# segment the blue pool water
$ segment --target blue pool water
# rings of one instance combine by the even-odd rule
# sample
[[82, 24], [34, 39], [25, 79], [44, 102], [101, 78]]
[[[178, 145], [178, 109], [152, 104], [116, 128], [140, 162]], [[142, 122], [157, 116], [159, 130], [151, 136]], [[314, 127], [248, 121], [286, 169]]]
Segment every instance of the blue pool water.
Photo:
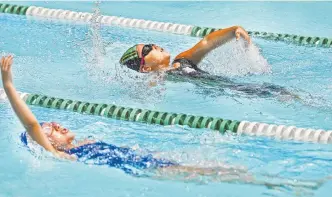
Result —
[[[0, 14], [0, 53], [4, 54], [11, 53], [15, 54], [14, 80], [18, 90], [33, 93], [40, 93], [59, 97], [103, 103], [114, 103], [119, 105], [208, 116], [215, 116], [231, 119], [255, 121], [278, 124], [294, 125], [299, 127], [331, 129], [332, 90], [331, 49], [297, 46], [258, 39], [253, 40], [257, 47], [248, 52], [242, 52], [242, 44], [233, 42], [211, 54], [201, 66], [219, 75], [230, 77], [233, 81], [259, 84], [270, 83], [282, 86], [302, 96], [303, 101], [293, 101], [279, 96], [266, 98], [249, 95], [213, 86], [198, 87], [190, 83], [180, 82], [168, 82], [153, 88], [148, 88], [146, 79], [122, 68], [118, 63], [119, 57], [126, 48], [136, 43], [157, 43], [170, 51], [173, 57], [194, 44], [200, 39], [190, 37], [115, 27], [103, 27], [100, 31], [103, 41], [103, 47], [97, 47], [102, 55], [98, 57], [99, 63], [93, 60], [96, 48], [96, 44], [89, 33], [90, 26], [28, 19], [26, 17]], [[79, 137], [91, 135], [99, 139], [121, 146], [139, 146], [154, 151], [163, 152], [163, 157], [187, 164], [204, 166], [210, 163], [222, 163], [247, 167], [251, 173], [277, 175], [294, 180], [301, 179], [312, 180], [330, 176], [332, 154], [330, 145], [307, 144], [281, 141], [263, 138], [239, 137], [228, 135], [222, 136], [209, 130], [198, 130], [176, 126], [165, 127], [112, 120], [100, 117], [87, 116], [64, 111], [31, 107], [40, 121], [55, 120], [77, 132]], [[118, 170], [105, 167], [84, 165], [73, 162], [59, 161], [44, 154], [32, 155], [21, 144], [18, 137], [23, 128], [15, 117], [7, 101], [2, 99], [0, 103], [1, 120], [0, 125], [0, 154], [2, 158], [0, 165], [0, 196], [147, 196], [169, 196], [170, 191], [175, 196], [249, 196], [328, 196], [332, 181], [329, 181], [317, 190], [290, 190], [286, 188], [270, 189], [263, 186], [212, 182], [203, 183], [176, 181], [161, 181], [150, 179], [140, 179], [129, 176]], [[331, 37], [332, 31], [331, 11], [332, 3], [328, 2], [275, 3], [255, 2], [251, 3], [205, 2], [103, 2], [100, 6], [102, 14], [213, 27], [222, 27], [238, 24], [248, 29], [306, 35]], [[90, 2], [18, 2], [17, 4], [33, 5], [81, 11], [92, 11], [94, 4]]]

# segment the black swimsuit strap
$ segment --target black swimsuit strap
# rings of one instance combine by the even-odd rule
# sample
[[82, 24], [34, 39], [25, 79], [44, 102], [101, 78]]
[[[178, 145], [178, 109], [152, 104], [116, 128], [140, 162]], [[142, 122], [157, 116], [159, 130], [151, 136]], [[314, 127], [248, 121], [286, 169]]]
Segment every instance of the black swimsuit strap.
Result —
[[193, 68], [197, 68], [197, 65], [195, 64], [190, 60], [186, 58], [182, 57], [183, 58], [175, 59], [172, 64], [177, 63], [184, 64], [188, 64], [192, 66]]
[[182, 57], [183, 58], [175, 59], [172, 63], [172, 64], [176, 63], [180, 63], [182, 65], [180, 66], [185, 65], [189, 65], [194, 69], [199, 72], [202, 73], [208, 74], [209, 73], [198, 68], [198, 66], [189, 59]]

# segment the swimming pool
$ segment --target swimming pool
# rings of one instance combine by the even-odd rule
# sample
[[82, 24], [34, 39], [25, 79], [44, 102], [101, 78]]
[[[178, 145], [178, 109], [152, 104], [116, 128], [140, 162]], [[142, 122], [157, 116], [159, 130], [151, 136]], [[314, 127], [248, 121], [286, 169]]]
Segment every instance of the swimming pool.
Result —
[[[122, 49], [138, 42], [156, 42], [169, 49], [173, 56], [197, 42], [199, 38], [194, 38], [148, 31], [110, 27], [102, 28], [101, 34], [105, 43], [106, 56], [102, 64], [87, 63], [92, 59], [92, 45], [87, 26], [42, 21], [28, 20], [24, 17], [9, 15], [0, 15], [1, 29], [0, 51], [10, 52], [16, 55], [14, 70], [16, 86], [19, 90], [73, 99], [107, 103], [114, 103], [128, 106], [209, 116], [226, 117], [230, 119], [248, 120], [313, 128], [331, 129], [330, 123], [331, 119], [331, 49], [289, 45], [284, 43], [253, 39], [272, 68], [272, 74], [256, 75], [242, 75], [249, 70], [257, 67], [251, 60], [245, 61], [239, 60], [233, 65], [235, 69], [229, 70], [222, 66], [228, 61], [225, 56], [235, 57], [229, 50], [234, 43], [210, 57], [209, 60], [222, 68], [213, 70], [220, 74], [227, 71], [226, 75], [240, 82], [262, 83], [267, 82], [284, 86], [293, 91], [299, 92], [306, 100], [302, 102], [284, 101], [280, 98], [263, 98], [249, 96], [227, 90], [223, 91], [215, 87], [197, 87], [192, 84], [167, 82], [163, 85], [150, 89], [131, 79], [132, 73], [120, 74], [121, 69], [117, 63]], [[198, 130], [178, 127], [164, 127], [118, 121], [60, 111], [31, 107], [41, 121], [56, 120], [78, 132], [81, 136], [91, 134], [106, 141], [120, 145], [136, 145], [158, 151], [165, 151], [165, 157], [188, 163], [204, 165], [204, 162], [226, 162], [230, 164], [247, 166], [251, 172], [275, 174], [290, 178], [309, 179], [320, 178], [329, 175], [331, 157], [328, 145], [306, 144], [291, 142], [283, 142], [262, 138], [221, 136], [208, 130]], [[215, 196], [222, 194], [226, 196], [242, 196], [244, 192], [250, 192], [251, 196], [293, 196], [295, 191], [281, 190], [269, 190], [263, 187], [240, 184], [210, 183], [200, 185], [175, 181], [157, 181], [130, 177], [115, 169], [64, 162], [42, 157], [37, 158], [27, 152], [20, 144], [18, 136], [22, 129], [6, 101], [1, 101], [0, 107], [2, 112], [0, 153], [7, 162], [1, 162], [1, 179], [0, 190], [4, 196], [67, 196], [72, 195], [83, 196], [94, 195], [105, 196], [111, 194], [118, 196], [166, 196], [170, 190], [175, 194], [187, 196]], [[239, 24], [252, 29], [308, 35], [326, 36], [331, 35], [331, 23], [327, 18], [327, 9], [332, 3], [292, 3], [285, 5], [281, 3], [176, 3], [109, 2], [100, 4], [103, 14], [207, 26], [224, 26]], [[86, 11], [92, 11], [93, 3], [62, 3], [31, 3], [50, 7]], [[316, 191], [308, 191], [302, 195], [327, 196], [331, 181]], [[259, 61], [258, 68], [262, 68], [266, 65]], [[161, 8], [168, 14], [159, 14]], [[250, 57], [257, 58], [259, 54], [255, 53]], [[292, 15], [283, 19], [285, 13]], [[310, 18], [302, 13], [311, 13]], [[230, 20], [219, 20], [219, 16]], [[188, 6], [184, 12], [182, 6]], [[247, 14], [243, 14], [245, 6]], [[222, 56], [217, 53], [229, 54]], [[204, 10], [209, 12], [203, 15]], [[173, 44], [179, 42], [183, 45]], [[204, 66], [210, 66], [207, 62]]]

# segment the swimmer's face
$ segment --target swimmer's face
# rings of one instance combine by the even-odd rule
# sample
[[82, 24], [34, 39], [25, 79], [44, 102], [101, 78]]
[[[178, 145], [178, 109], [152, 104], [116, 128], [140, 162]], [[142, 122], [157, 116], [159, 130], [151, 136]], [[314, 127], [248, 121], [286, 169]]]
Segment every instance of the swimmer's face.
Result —
[[71, 144], [72, 142], [75, 138], [75, 134], [67, 129], [67, 128], [62, 127], [60, 124], [53, 122], [49, 122], [51, 123], [44, 123], [42, 126], [42, 127], [48, 138], [56, 149], [61, 150]]
[[[170, 54], [162, 48], [161, 47], [156, 45], [152, 45], [152, 49], [149, 53], [144, 56], [144, 62], [143, 69], [142, 67], [143, 72], [147, 72], [156, 71], [162, 70], [169, 66], [170, 60]], [[142, 52], [144, 45], [145, 44], [139, 44], [137, 47], [138, 53], [141, 58], [142, 58]]]

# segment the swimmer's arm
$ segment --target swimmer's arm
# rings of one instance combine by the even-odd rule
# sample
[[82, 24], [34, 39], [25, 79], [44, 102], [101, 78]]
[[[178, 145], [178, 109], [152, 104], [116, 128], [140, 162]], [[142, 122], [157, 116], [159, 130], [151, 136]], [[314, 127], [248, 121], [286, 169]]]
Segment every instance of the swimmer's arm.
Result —
[[12, 81], [12, 75], [11, 68], [13, 60], [13, 56], [1, 57], [1, 69], [3, 86], [5, 90], [6, 94], [15, 113], [29, 134], [32, 138], [34, 140], [48, 151], [55, 153], [57, 152], [52, 145], [43, 132], [41, 127], [38, 122], [36, 118], [30, 110], [29, 108], [19, 96], [16, 90]]
[[190, 59], [193, 63], [197, 65], [204, 57], [206, 55], [214, 49], [226, 43], [235, 38], [238, 40], [241, 36], [242, 37], [249, 43], [251, 43], [251, 40], [248, 34], [242, 27], [238, 26], [235, 26], [224, 29], [223, 29], [213, 32], [206, 36], [192, 48], [186, 51], [179, 54], [175, 59], [183, 58]]

